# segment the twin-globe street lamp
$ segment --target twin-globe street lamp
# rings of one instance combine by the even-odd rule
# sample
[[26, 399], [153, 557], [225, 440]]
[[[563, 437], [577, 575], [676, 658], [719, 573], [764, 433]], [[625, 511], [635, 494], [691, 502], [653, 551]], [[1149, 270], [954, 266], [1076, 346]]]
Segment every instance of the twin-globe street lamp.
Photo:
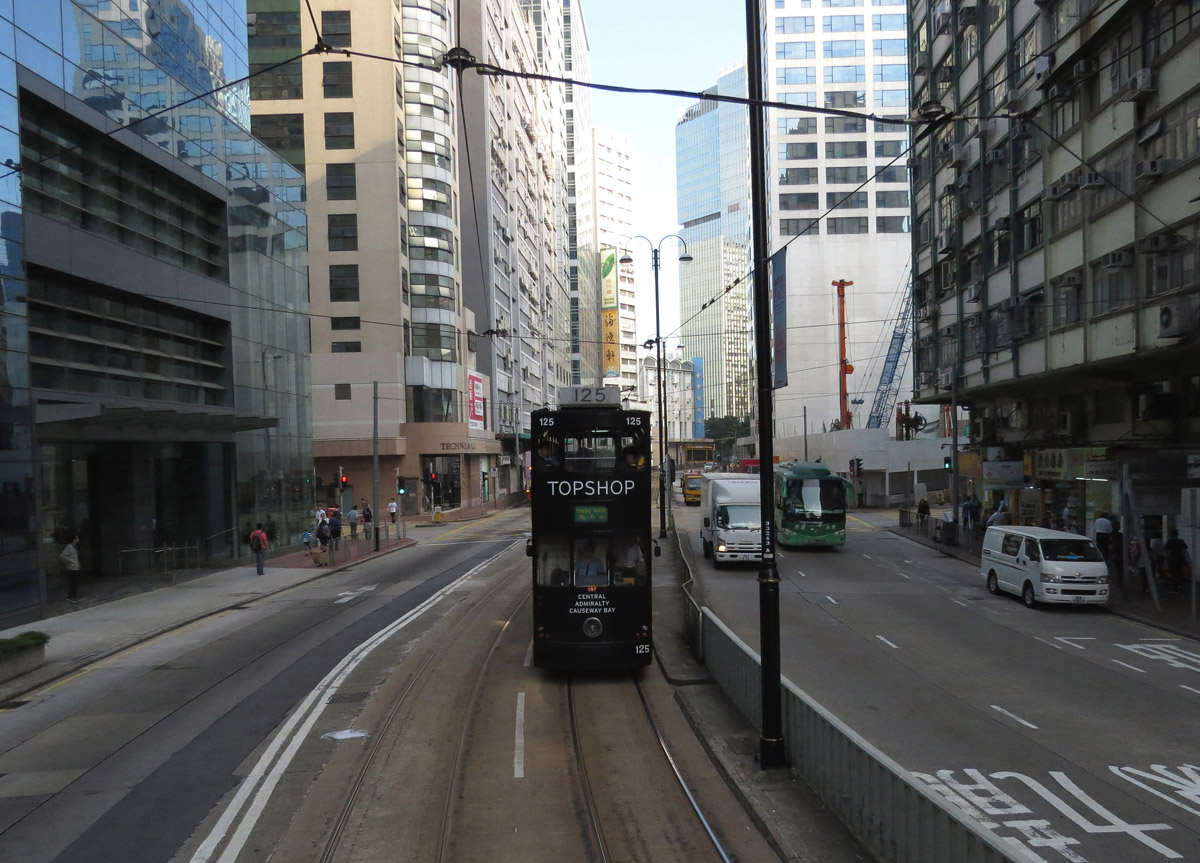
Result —
[[[660, 470], [659, 496], [660, 520], [660, 538], [666, 538], [667, 478], [666, 431], [664, 412], [665, 390], [665, 376], [659, 300], [659, 275], [661, 263], [660, 248], [667, 239], [676, 238], [684, 247], [677, 260], [682, 263], [688, 263], [695, 259], [687, 252], [687, 242], [677, 234], [663, 236], [657, 245], [647, 237], [638, 234], [629, 240], [641, 239], [647, 242], [651, 249], [651, 262], [654, 278], [654, 293], [656, 324], [656, 336], [654, 340], [656, 351]], [[618, 262], [623, 265], [633, 264], [633, 260], [626, 249]]]

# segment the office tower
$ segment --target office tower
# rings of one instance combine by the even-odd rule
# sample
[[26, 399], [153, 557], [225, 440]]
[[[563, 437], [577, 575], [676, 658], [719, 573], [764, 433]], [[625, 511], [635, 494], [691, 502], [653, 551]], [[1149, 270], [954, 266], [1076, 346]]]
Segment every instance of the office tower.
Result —
[[[749, 326], [750, 293], [749, 264], [750, 221], [748, 116], [745, 107], [705, 100], [686, 108], [676, 126], [678, 216], [681, 236], [694, 260], [680, 267], [681, 337], [689, 357], [699, 358], [704, 377], [701, 404], [694, 405], [701, 419], [689, 430], [688, 437], [703, 437], [702, 420], [708, 417], [749, 417], [753, 386]], [[715, 86], [707, 92], [745, 97], [745, 63], [740, 61], [722, 70]]]
[[0, 597], [0, 620], [31, 619], [44, 601], [58, 599], [58, 550], [77, 534], [82, 567], [94, 579], [149, 572], [181, 549], [226, 561], [244, 553], [240, 538], [256, 520], [265, 522], [273, 538], [297, 534], [310, 509], [303, 493], [311, 476], [305, 277], [305, 218], [302, 177], [249, 134], [248, 85], [223, 86], [248, 75], [244, 17], [227, 4], [177, 1], [166, 18], [152, 5], [133, 3], [9, 3], [0, 16], [8, 37], [0, 48], [1, 97], [9, 123], [3, 150], [0, 276], [0, 569], [7, 585]]
[[[636, 390], [638, 383], [638, 349], [636, 326], [636, 302], [633, 264], [619, 264], [620, 259], [634, 233], [633, 216], [636, 183], [631, 141], [627, 136], [610, 129], [593, 127], [593, 155], [597, 240], [601, 255], [601, 301], [603, 354], [601, 358], [605, 385], [618, 385], [625, 391]], [[611, 298], [605, 292], [610, 284], [613, 291]], [[611, 264], [605, 264], [605, 256], [611, 257]], [[605, 275], [606, 266], [611, 267], [611, 272]]]
[[1200, 289], [1200, 215], [1197, 210], [1198, 96], [1196, 4], [1039, 2], [1020, 0], [1010, 4], [916, 2], [912, 6], [912, 102], [923, 120], [954, 114], [914, 150], [915, 392], [922, 402], [969, 408], [972, 446], [960, 460], [960, 485], [973, 480], [1020, 518], [1086, 531], [1096, 514], [1111, 509], [1146, 521], [1125, 521], [1126, 533], [1196, 522], [1193, 505], [1179, 497], [1198, 447], [1197, 306]]
[[[847, 379], [851, 400], [862, 400], [868, 409], [880, 380], [878, 373], [907, 288], [909, 251], [908, 130], [904, 125], [890, 125], [852, 116], [824, 116], [799, 110], [771, 109], [767, 121], [772, 240], [772, 253], [786, 246], [788, 386], [776, 390], [776, 432], [800, 433], [805, 406], [811, 428], [830, 427], [839, 415], [839, 312], [833, 280], [853, 280], [846, 292], [847, 358], [856, 371]], [[768, 10], [766, 59], [768, 98], [802, 107], [823, 107], [904, 120], [908, 114], [907, 22], [903, 0], [782, 0]], [[866, 426], [866, 410], [855, 408], [853, 425]]]

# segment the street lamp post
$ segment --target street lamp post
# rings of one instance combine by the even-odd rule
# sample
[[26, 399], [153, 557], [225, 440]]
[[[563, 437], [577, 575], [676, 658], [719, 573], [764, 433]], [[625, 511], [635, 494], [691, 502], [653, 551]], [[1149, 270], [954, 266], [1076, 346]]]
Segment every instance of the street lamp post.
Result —
[[[667, 478], [666, 429], [664, 413], [665, 385], [663, 349], [659, 295], [659, 275], [661, 263], [660, 248], [667, 239], [676, 238], [683, 246], [683, 250], [678, 259], [681, 263], [689, 263], [694, 259], [687, 251], [686, 241], [677, 234], [663, 236], [657, 245], [647, 237], [638, 235], [630, 239], [641, 239], [647, 242], [651, 249], [651, 260], [654, 282], [654, 295], [656, 326], [656, 335], [654, 340], [656, 352], [660, 465], [659, 487], [660, 538], [666, 538]], [[632, 264], [633, 258], [626, 251], [618, 261], [623, 265]]]

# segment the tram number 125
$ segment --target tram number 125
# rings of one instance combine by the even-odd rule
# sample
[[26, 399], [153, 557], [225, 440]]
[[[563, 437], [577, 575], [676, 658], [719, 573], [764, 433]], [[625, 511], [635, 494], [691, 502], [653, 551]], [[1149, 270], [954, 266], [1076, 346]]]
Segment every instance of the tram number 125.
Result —
[[650, 644], [636, 644], [635, 647], [635, 654], [646, 654], [650, 653]]

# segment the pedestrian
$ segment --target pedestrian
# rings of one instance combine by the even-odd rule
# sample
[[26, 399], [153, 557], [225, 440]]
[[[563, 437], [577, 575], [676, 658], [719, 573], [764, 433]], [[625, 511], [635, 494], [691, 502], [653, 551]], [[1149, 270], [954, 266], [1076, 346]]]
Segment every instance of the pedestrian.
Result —
[[977, 529], [980, 527], [983, 508], [982, 503], [976, 494], [972, 494], [969, 500], [971, 515], [971, 524]]
[[265, 559], [265, 555], [268, 548], [268, 536], [263, 530], [263, 522], [258, 522], [254, 531], [250, 534], [249, 541], [250, 549], [255, 556], [256, 570], [257, 575], [264, 575]]
[[1095, 520], [1093, 524], [1094, 540], [1099, 551], [1107, 561], [1110, 557], [1110, 552], [1113, 528], [1113, 524], [1109, 517], [1109, 513], [1102, 513]]
[[363, 503], [362, 518], [364, 534], [365, 538], [370, 539], [372, 527], [373, 517], [372, 511], [370, 505], [364, 499]]
[[1164, 549], [1172, 592], [1177, 592], [1182, 589], [1183, 584], [1191, 575], [1191, 561], [1187, 546], [1184, 540], [1179, 537], [1177, 528], [1170, 528], [1168, 538], [1164, 544]]
[[926, 499], [921, 499], [917, 508], [918, 526], [924, 530], [927, 526], [928, 520], [930, 513], [930, 507]]
[[312, 533], [306, 529], [302, 534], [302, 542], [304, 546], [306, 556], [311, 555], [312, 539]]
[[78, 551], [79, 537], [77, 533], [63, 548], [60, 553], [60, 559], [67, 581], [67, 601], [71, 603], [78, 603], [78, 585], [80, 566]]
[[391, 523], [395, 525], [398, 507], [395, 497], [392, 497], [388, 504], [388, 510]]
[[352, 504], [350, 509], [347, 514], [350, 530], [351, 539], [356, 539], [358, 527], [359, 513], [356, 507]]
[[1007, 522], [1007, 514], [1001, 507], [997, 506], [987, 521], [987, 526], [1004, 526]]
[[333, 510], [328, 520], [328, 524], [332, 548], [336, 551], [340, 545], [340, 538], [342, 531], [342, 523], [340, 514], [337, 510]]
[[319, 505], [315, 511], [315, 519], [314, 524], [318, 525], [328, 517], [325, 509]]
[[973, 520], [972, 518], [973, 512], [969, 498], [961, 504], [961, 516], [964, 529], [968, 531], [973, 527]]
[[316, 531], [316, 537], [320, 547], [318, 552], [314, 557], [316, 565], [326, 565], [328, 562], [328, 548], [330, 537], [329, 527], [327, 519], [322, 519], [318, 525]]
[[1154, 577], [1159, 578], [1165, 578], [1165, 560], [1164, 541], [1160, 531], [1154, 531], [1151, 536], [1149, 545]]
[[1141, 558], [1142, 543], [1140, 538], [1135, 534], [1130, 540], [1127, 556], [1130, 567], [1137, 573], [1140, 578], [1142, 594], [1146, 594], [1149, 592], [1148, 581], [1148, 575], [1146, 569], [1142, 563]]

